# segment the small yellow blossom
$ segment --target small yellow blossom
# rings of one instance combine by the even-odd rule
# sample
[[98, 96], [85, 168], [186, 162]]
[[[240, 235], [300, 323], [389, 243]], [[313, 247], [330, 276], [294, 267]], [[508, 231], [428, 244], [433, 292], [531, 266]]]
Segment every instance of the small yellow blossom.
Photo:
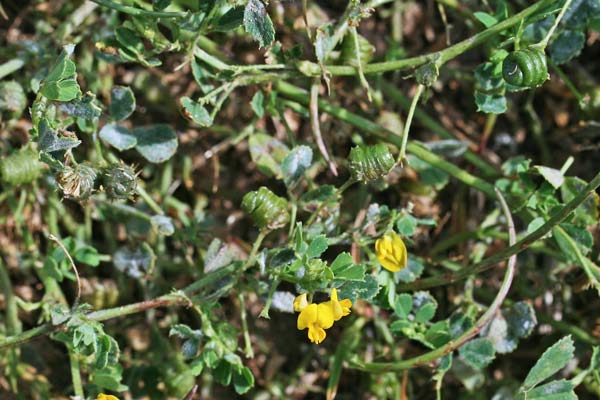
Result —
[[97, 400], [119, 400], [116, 396], [103, 394], [104, 393], [99, 393], [96, 399]]
[[294, 311], [299, 312], [300, 312], [309, 305], [307, 298], [307, 295], [308, 294], [304, 293], [296, 297], [293, 304], [294, 308]]
[[383, 237], [377, 240], [375, 244], [376, 254], [378, 260], [384, 268], [392, 272], [397, 272], [403, 269], [407, 266], [407, 250], [405, 245], [401, 238], [394, 232], [391, 231], [386, 233]]
[[297, 322], [297, 327], [300, 331], [308, 328], [308, 337], [310, 341], [316, 344], [320, 343], [326, 338], [326, 334], [325, 330], [330, 328], [334, 322], [350, 314], [350, 308], [353, 306], [351, 300], [347, 299], [338, 300], [337, 289], [333, 288], [330, 297], [330, 301], [317, 304], [309, 304], [306, 293], [297, 296], [294, 302], [294, 311], [300, 312]]
[[331, 327], [334, 322], [334, 316], [332, 308], [324, 302], [319, 304], [312, 304], [308, 305], [301, 311], [297, 321], [297, 329], [302, 330], [308, 328], [308, 337], [311, 342], [318, 344], [324, 340], [326, 336], [325, 330]]
[[339, 302], [338, 299], [337, 289], [333, 288], [330, 295], [331, 301], [324, 303], [330, 306], [332, 310], [334, 316], [334, 320], [337, 321], [343, 317], [349, 315], [351, 311], [352, 303], [350, 299], [343, 299]]

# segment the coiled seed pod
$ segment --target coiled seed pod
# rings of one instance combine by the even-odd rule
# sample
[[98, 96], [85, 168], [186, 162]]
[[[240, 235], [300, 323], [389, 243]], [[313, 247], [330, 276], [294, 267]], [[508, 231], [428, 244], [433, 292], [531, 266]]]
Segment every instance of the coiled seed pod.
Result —
[[79, 164], [72, 168], [68, 167], [58, 173], [56, 179], [65, 197], [77, 200], [85, 200], [92, 194], [97, 174], [95, 169], [88, 165], [84, 164]]
[[386, 176], [396, 163], [387, 146], [383, 144], [368, 146], [358, 146], [351, 149], [349, 159], [350, 161], [349, 166], [353, 179], [358, 181], [367, 182]]
[[104, 171], [104, 176], [103, 178], [105, 189], [110, 199], [127, 199], [131, 197], [136, 193], [137, 185], [137, 175], [133, 168], [127, 165], [121, 165], [113, 164]]
[[527, 47], [527, 48], [515, 51], [511, 53], [504, 59], [502, 69], [503, 77], [506, 82], [515, 86], [531, 88], [539, 86], [548, 79], [548, 74], [546, 58], [544, 51], [535, 47]]
[[285, 226], [288, 222], [290, 217], [287, 208], [287, 200], [276, 195], [265, 187], [260, 187], [258, 191], [248, 192], [243, 198], [241, 208], [252, 217], [255, 225], [259, 228], [277, 229]]
[[35, 180], [40, 174], [42, 170], [42, 165], [38, 160], [38, 154], [32, 149], [26, 148], [18, 151], [0, 161], [0, 176], [3, 183], [10, 185], [19, 185], [29, 183]]

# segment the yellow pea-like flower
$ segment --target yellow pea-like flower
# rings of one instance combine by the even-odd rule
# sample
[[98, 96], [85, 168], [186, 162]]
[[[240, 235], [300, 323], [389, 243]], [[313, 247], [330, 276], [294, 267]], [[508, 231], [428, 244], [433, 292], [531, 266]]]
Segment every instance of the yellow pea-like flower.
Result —
[[309, 304], [307, 298], [307, 293], [303, 293], [295, 298], [293, 305], [294, 309], [294, 311], [299, 312], [300, 312], [306, 308]]
[[392, 272], [397, 272], [403, 269], [407, 266], [407, 250], [405, 245], [401, 238], [395, 232], [389, 231], [382, 237], [375, 242], [375, 247], [377, 258], [381, 265], [386, 269]]
[[115, 396], [101, 393], [97, 396], [96, 400], [120, 400]]
[[297, 327], [300, 331], [308, 328], [308, 337], [310, 341], [316, 344], [320, 343], [325, 339], [326, 335], [325, 329], [330, 328], [334, 322], [334, 316], [332, 308], [327, 303], [322, 303], [318, 304], [311, 304], [306, 306], [299, 314], [297, 322]]

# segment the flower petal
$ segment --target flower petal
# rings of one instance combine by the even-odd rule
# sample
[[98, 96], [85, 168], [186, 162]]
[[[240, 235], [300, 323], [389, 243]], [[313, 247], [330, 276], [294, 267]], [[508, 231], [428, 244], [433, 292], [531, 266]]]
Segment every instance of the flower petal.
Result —
[[331, 306], [327, 303], [321, 303], [317, 305], [318, 310], [317, 313], [317, 323], [321, 328], [326, 329], [330, 328], [334, 322], [334, 314]]
[[293, 302], [294, 311], [299, 312], [300, 312], [305, 308], [308, 306], [307, 294], [303, 293], [295, 298], [294, 303]]
[[317, 318], [318, 308], [317, 304], [310, 304], [301, 311], [298, 317], [297, 322], [297, 329], [302, 330], [317, 322]]
[[326, 333], [324, 329], [313, 324], [309, 326], [308, 335], [309, 340], [312, 342], [316, 344], [320, 344], [326, 337]]

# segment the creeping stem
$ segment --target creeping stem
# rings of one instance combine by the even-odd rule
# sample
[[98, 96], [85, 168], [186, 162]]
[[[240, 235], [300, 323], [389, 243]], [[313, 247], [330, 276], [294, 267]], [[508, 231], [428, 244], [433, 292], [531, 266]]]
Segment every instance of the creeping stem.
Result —
[[[350, 367], [370, 372], [381, 372], [398, 371], [428, 364], [452, 352], [457, 349], [480, 332], [486, 324], [490, 322], [494, 315], [499, 309], [508, 293], [516, 271], [516, 254], [513, 254], [509, 259], [505, 274], [500, 288], [493, 302], [473, 326], [456, 339], [450, 341], [443, 346], [419, 356], [410, 359], [394, 362], [378, 362], [366, 363], [355, 359], [350, 361]], [[499, 190], [496, 188], [495, 192], [501, 205], [504, 214], [507, 221], [507, 226], [509, 234], [509, 241], [510, 245], [514, 245], [516, 241], [516, 234], [513, 219], [507, 204]]]

